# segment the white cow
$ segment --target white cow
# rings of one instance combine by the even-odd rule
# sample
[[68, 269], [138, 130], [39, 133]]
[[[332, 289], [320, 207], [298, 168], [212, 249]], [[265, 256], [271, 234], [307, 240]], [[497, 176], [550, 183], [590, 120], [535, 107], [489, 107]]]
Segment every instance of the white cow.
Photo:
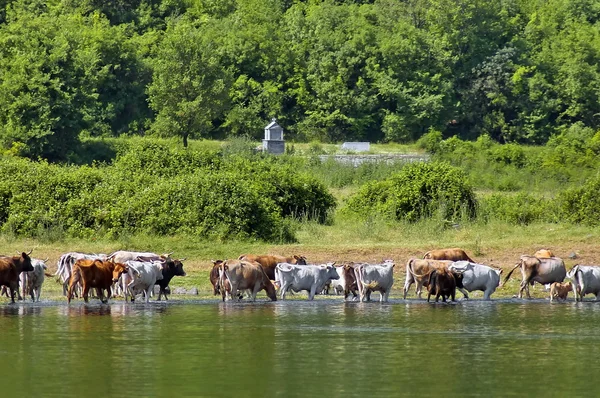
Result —
[[105, 254], [89, 254], [77, 252], [70, 252], [62, 255], [59, 259], [57, 265], [57, 272], [53, 275], [57, 277], [61, 280], [63, 287], [63, 296], [67, 294], [69, 283], [72, 273], [72, 268], [74, 264], [77, 260], [84, 259], [92, 259], [90, 260], [98, 259], [104, 261], [109, 257]]
[[169, 253], [161, 255], [155, 253], [149, 252], [120, 251], [116, 251], [108, 256], [108, 260], [112, 260], [116, 263], [125, 263], [128, 261], [145, 261], [166, 260], [173, 253]]
[[379, 291], [380, 295], [380, 302], [387, 302], [393, 283], [393, 269], [396, 264], [392, 261], [387, 261], [382, 264], [359, 264], [354, 266], [354, 272], [359, 291], [360, 301], [369, 301], [371, 292], [374, 291]]
[[479, 290], [484, 292], [484, 300], [490, 300], [490, 296], [493, 294], [500, 283], [500, 276], [503, 270], [497, 270], [485, 265], [464, 261], [457, 261], [452, 263], [448, 266], [449, 270], [460, 275], [456, 278], [457, 287], [467, 300], [468, 298], [468, 292]]
[[162, 262], [156, 261], [152, 262], [132, 261], [128, 261], [125, 263], [128, 267], [128, 274], [131, 280], [126, 287], [124, 287], [125, 300], [127, 300], [127, 291], [132, 295], [131, 301], [134, 301], [136, 295], [143, 292], [145, 295], [145, 299], [146, 303], [149, 303], [150, 295], [157, 280], [163, 280], [162, 267]]
[[279, 284], [281, 292], [281, 298], [283, 301], [288, 290], [295, 292], [306, 290], [308, 291], [308, 300], [313, 300], [316, 293], [322, 291], [325, 285], [331, 280], [335, 280], [340, 279], [335, 267], [329, 264], [315, 265], [295, 265], [287, 263], [278, 263], [275, 269], [275, 281]]
[[[44, 262], [48, 260], [30, 259], [34, 270], [27, 272], [22, 272], [19, 277], [24, 299], [28, 295], [30, 295], [33, 301], [40, 301], [41, 288], [45, 278], [45, 272], [48, 268]], [[49, 273], [48, 276], [52, 276]]]
[[586, 266], [577, 264], [567, 273], [567, 277], [573, 281], [573, 289], [576, 301], [582, 301], [585, 295], [591, 293], [596, 296], [596, 301], [600, 300], [600, 266]]

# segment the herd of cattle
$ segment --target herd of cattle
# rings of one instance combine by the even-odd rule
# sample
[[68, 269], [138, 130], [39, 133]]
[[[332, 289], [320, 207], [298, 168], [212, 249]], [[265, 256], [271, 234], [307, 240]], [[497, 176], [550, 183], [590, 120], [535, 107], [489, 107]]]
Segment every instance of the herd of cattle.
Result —
[[167, 301], [167, 288], [173, 276], [186, 276], [181, 259], [172, 259], [169, 254], [161, 255], [145, 252], [118, 251], [109, 255], [101, 254], [89, 254], [73, 252], [63, 254], [58, 261], [56, 274], [52, 275], [47, 273], [46, 261], [29, 258], [30, 251], [19, 256], [9, 257], [0, 256], [0, 284], [3, 288], [2, 293], [10, 297], [12, 302], [15, 303], [15, 295], [22, 299], [19, 285], [22, 289], [23, 297], [30, 295], [33, 301], [39, 301], [42, 284], [46, 276], [55, 277], [62, 283], [63, 291], [69, 303], [74, 296], [81, 297], [88, 303], [90, 289], [95, 289], [96, 296], [105, 304], [112, 295], [123, 295], [126, 301], [129, 297], [133, 302], [138, 294], [144, 294], [147, 303], [156, 284], [159, 288], [158, 301], [163, 295]]
[[[93, 288], [97, 297], [105, 304], [111, 296], [123, 295], [124, 299], [134, 301], [137, 295], [143, 294], [147, 303], [153, 293], [155, 285], [159, 286], [158, 301], [163, 295], [167, 301], [168, 286], [173, 276], [186, 276], [181, 259], [170, 258], [171, 253], [160, 255], [148, 252], [117, 251], [109, 255], [71, 252], [62, 255], [58, 261], [56, 274], [47, 273], [46, 260], [33, 259], [25, 252], [13, 257], [0, 256], [0, 284], [3, 292], [13, 301], [30, 295], [33, 301], [39, 301], [44, 277], [54, 277], [62, 283], [63, 293], [70, 304], [73, 297], [82, 297], [86, 303]], [[335, 267], [335, 263], [319, 264], [308, 264], [305, 256], [243, 255], [236, 260], [215, 260], [209, 277], [215, 295], [221, 295], [223, 300], [240, 300], [246, 295], [254, 302], [259, 291], [264, 290], [271, 300], [276, 301], [278, 295], [283, 301], [289, 292], [308, 291], [308, 300], [313, 300], [316, 294], [344, 294], [344, 300], [350, 296], [361, 301], [369, 301], [372, 292], [379, 292], [381, 302], [387, 302], [394, 282], [393, 273], [395, 263], [389, 259], [380, 264], [346, 263]], [[467, 299], [469, 292], [482, 291], [484, 300], [488, 300], [501, 284], [502, 270], [476, 263], [461, 248], [428, 251], [422, 259], [411, 258], [406, 264], [406, 275], [403, 291], [404, 300], [412, 284], [416, 284], [416, 295], [421, 298], [423, 287], [428, 290], [427, 302], [434, 295], [436, 301], [450, 299], [454, 301], [457, 288]], [[600, 266], [575, 265], [568, 273], [562, 259], [543, 248], [532, 256], [523, 255], [504, 279], [504, 284], [516, 269], [520, 269], [522, 276], [518, 297], [522, 297], [524, 291], [530, 297], [529, 286], [537, 282], [550, 290], [550, 300], [567, 298], [568, 293], [572, 291], [576, 301], [581, 301], [586, 294], [594, 294], [600, 301]], [[572, 281], [563, 282], [567, 276]]]
[[[244, 292], [254, 301], [258, 292], [264, 290], [269, 298], [275, 302], [278, 290], [282, 301], [288, 292], [308, 291], [308, 300], [313, 300], [316, 294], [328, 294], [331, 288], [337, 294], [343, 293], [346, 300], [350, 294], [361, 301], [369, 301], [372, 292], [379, 292], [381, 302], [387, 302], [394, 282], [393, 276], [394, 262], [389, 259], [380, 264], [348, 263], [336, 267], [334, 263], [308, 265], [305, 257], [296, 255], [291, 257], [268, 255], [242, 255], [236, 260], [215, 260], [210, 275], [214, 295], [220, 294], [223, 300], [241, 299]], [[428, 251], [422, 259], [411, 258], [407, 263], [403, 295], [404, 300], [412, 284], [416, 284], [416, 295], [421, 298], [423, 286], [428, 290], [427, 302], [434, 295], [436, 303], [440, 298], [455, 301], [456, 288], [467, 298], [469, 292], [482, 291], [484, 300], [488, 300], [500, 285], [503, 270], [476, 263], [461, 248]], [[550, 300], [559, 299], [566, 300], [569, 291], [573, 291], [576, 300], [580, 302], [585, 294], [593, 293], [600, 300], [600, 267], [576, 265], [567, 273], [564, 261], [546, 249], [541, 249], [532, 256], [523, 255], [505, 278], [504, 284], [516, 269], [520, 268], [523, 277], [517, 297], [522, 298], [523, 290], [530, 299], [529, 286], [537, 282], [550, 290]], [[573, 282], [562, 282], [568, 276]]]

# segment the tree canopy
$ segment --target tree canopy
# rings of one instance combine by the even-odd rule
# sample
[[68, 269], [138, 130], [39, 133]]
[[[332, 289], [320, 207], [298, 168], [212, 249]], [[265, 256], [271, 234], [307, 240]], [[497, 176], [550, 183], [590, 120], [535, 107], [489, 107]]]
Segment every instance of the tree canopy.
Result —
[[138, 0], [134, 1], [0, 0], [0, 143], [4, 150], [31, 157], [66, 161], [82, 135], [152, 134], [188, 138], [259, 137], [270, 118], [276, 117], [291, 139], [336, 142], [347, 140], [367, 140], [375, 142], [413, 142], [431, 130], [466, 140], [486, 135], [499, 142], [542, 144], [577, 123], [597, 131], [600, 121], [600, 6], [593, 0], [549, 0], [541, 3], [522, 0], [385, 0], [363, 1], [342, 0], [302, 1], [278, 0]]

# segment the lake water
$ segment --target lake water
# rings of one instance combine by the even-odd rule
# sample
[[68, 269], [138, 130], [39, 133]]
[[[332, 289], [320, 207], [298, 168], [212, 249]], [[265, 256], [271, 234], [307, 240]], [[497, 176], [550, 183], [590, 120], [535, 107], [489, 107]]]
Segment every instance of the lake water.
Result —
[[499, 300], [491, 302], [471, 301], [452, 305], [428, 304], [422, 301], [379, 303], [343, 303], [336, 300], [241, 303], [197, 302], [130, 304], [115, 301], [111, 305], [48, 303], [7, 305], [0, 307], [0, 369], [3, 396], [110, 397], [251, 397], [441, 396], [579, 396], [595, 394], [600, 350], [600, 305], [592, 302], [551, 304], [545, 300]]

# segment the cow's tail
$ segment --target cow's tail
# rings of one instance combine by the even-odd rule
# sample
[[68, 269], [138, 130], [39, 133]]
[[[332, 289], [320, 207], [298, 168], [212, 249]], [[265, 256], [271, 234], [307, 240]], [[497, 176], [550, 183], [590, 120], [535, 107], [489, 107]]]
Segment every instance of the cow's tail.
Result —
[[429, 275], [434, 271], [431, 271], [425, 274], [421, 275], [416, 273], [412, 268], [412, 263], [410, 268], [407, 267], [409, 270], [414, 279], [419, 278], [429, 277]]
[[429, 259], [430, 254], [431, 252], [429, 251], [425, 253], [423, 257], [423, 259]]
[[509, 279], [512, 273], [519, 267], [520, 267], [521, 263], [518, 263], [513, 267], [507, 275], [504, 280], [499, 286], [499, 287], [503, 287]]
[[467, 255], [466, 256], [467, 261], [468, 261], [472, 263], [476, 263], [474, 260]]

